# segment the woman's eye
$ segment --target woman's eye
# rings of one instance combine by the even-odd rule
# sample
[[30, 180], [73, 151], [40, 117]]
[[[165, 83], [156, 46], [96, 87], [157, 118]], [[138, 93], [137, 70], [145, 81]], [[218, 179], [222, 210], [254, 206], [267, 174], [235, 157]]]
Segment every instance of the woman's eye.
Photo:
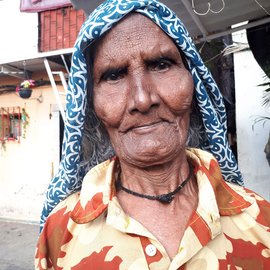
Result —
[[118, 76], [120, 75], [116, 73], [113, 73], [109, 74], [104, 78], [108, 81], [114, 81], [118, 80], [120, 76]]
[[165, 71], [169, 69], [171, 67], [172, 63], [170, 60], [161, 60], [157, 61], [151, 64], [151, 69], [155, 71]]
[[102, 77], [102, 80], [107, 81], [116, 81], [120, 79], [120, 75], [117, 73], [106, 73], [108, 74], [104, 74]]
[[101, 80], [108, 81], [115, 82], [123, 78], [126, 72], [125, 69], [118, 69], [120, 70], [116, 69], [118, 70], [109, 70], [105, 72], [104, 73], [101, 78], [103, 79]]

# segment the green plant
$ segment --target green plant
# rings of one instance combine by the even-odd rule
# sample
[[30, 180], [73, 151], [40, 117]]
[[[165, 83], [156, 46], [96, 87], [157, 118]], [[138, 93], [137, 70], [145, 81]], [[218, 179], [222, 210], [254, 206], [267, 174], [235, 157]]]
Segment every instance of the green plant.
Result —
[[263, 96], [263, 100], [262, 102], [263, 106], [268, 107], [270, 106], [270, 82], [266, 82], [268, 83], [264, 83], [259, 86], [265, 86], [268, 88], [264, 89]]
[[[269, 72], [268, 72], [266, 78], [268, 81], [261, 84], [258, 86], [267, 87], [263, 90], [262, 105], [265, 107], [270, 107], [270, 81], [268, 76]], [[251, 128], [254, 128], [254, 125], [260, 122], [261, 122], [263, 126], [270, 121], [270, 116], [258, 116], [254, 121], [253, 127]], [[265, 146], [264, 151], [269, 165], [270, 167], [270, 131], [269, 134], [268, 140]], [[267, 70], [269, 71], [270, 69]]]
[[[266, 87], [263, 91], [262, 102], [262, 106], [268, 108], [266, 107], [270, 107], [270, 80], [267, 75], [263, 79], [268, 81], [264, 82], [264, 83], [257, 85], [261, 87]], [[270, 116], [256, 116], [254, 123], [252, 128], [254, 128], [254, 125], [258, 123], [262, 123], [263, 125], [263, 126], [270, 120]]]
[[21, 85], [16, 87], [16, 91], [17, 93], [20, 89], [25, 88], [30, 88], [34, 86], [35, 86], [35, 81], [30, 79], [31, 80], [25, 80], [20, 84]]
[[21, 84], [20, 86], [24, 88], [29, 88], [35, 86], [35, 81], [33, 80], [24, 80]]
[[[270, 105], [270, 77], [267, 76], [269, 75], [265, 75], [264, 78], [263, 78], [265, 82], [261, 84], [258, 85], [258, 86], [266, 88], [263, 90], [262, 105], [265, 107], [269, 107]], [[270, 71], [269, 74], [270, 76]]]
[[6, 151], [6, 141], [4, 140], [2, 140], [0, 141], [1, 145], [1, 149], [5, 151]]
[[26, 138], [26, 131], [27, 127], [29, 124], [30, 118], [28, 114], [24, 108], [23, 107], [21, 116], [22, 126], [23, 131], [22, 136], [24, 138]]

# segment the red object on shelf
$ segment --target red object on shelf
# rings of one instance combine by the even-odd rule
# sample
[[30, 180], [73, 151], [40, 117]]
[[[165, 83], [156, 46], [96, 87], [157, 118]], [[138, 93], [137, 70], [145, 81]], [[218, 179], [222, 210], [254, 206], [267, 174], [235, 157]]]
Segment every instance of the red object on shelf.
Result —
[[1, 107], [0, 110], [0, 142], [11, 141], [16, 141], [20, 143], [20, 136], [22, 136], [21, 131], [21, 123], [22, 125], [21, 118], [21, 108], [19, 107], [7, 107], [5, 108]]
[[70, 0], [28, 0], [21, 0], [20, 3], [20, 11], [23, 12], [40, 12], [45, 10], [49, 10], [59, 8], [66, 6], [71, 6]]
[[39, 52], [44, 52], [68, 48], [72, 48], [73, 47], [80, 29], [85, 19], [85, 16], [82, 10], [76, 10], [71, 7], [66, 7], [60, 9], [45, 11], [39, 13], [40, 28], [39, 47]]

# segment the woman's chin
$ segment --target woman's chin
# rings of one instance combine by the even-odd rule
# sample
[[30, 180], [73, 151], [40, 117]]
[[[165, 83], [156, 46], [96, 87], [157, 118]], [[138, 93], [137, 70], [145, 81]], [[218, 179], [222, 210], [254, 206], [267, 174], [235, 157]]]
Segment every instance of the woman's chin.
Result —
[[175, 160], [176, 156], [180, 155], [182, 149], [181, 149], [178, 144], [178, 147], [171, 147], [169, 148], [167, 144], [166, 147], [159, 146], [161, 147], [150, 147], [146, 145], [143, 147], [137, 147], [134, 145], [128, 148], [128, 152], [119, 156], [119, 160], [134, 166], [141, 167], [145, 167], [161, 165], [169, 162]]
[[112, 143], [116, 153], [120, 161], [131, 164], [135, 166], [144, 167], [164, 164], [174, 159], [182, 153], [185, 148], [187, 135], [187, 132], [181, 132], [173, 125], [167, 125], [167, 129], [162, 130], [162, 132], [156, 132], [157, 127], [151, 132], [144, 132], [144, 128], [139, 130], [143, 132], [130, 132], [122, 135], [120, 139]]

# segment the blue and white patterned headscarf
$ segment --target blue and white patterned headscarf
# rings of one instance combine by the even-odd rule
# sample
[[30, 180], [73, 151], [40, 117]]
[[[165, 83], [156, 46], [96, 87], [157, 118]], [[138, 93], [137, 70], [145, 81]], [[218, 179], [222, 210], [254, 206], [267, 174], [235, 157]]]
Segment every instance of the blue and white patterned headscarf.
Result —
[[212, 152], [218, 161], [224, 178], [227, 181], [243, 185], [242, 178], [235, 159], [229, 146], [227, 139], [226, 117], [225, 108], [221, 94], [216, 84], [197, 51], [185, 27], [179, 18], [167, 7], [156, 0], [108, 0], [95, 9], [83, 25], [75, 45], [75, 50], [73, 55], [71, 71], [67, 96], [66, 115], [66, 121], [62, 157], [58, 174], [52, 180], [47, 192], [47, 199], [42, 213], [41, 222], [41, 228], [47, 217], [54, 207], [58, 203], [76, 190], [79, 190], [85, 173], [80, 167], [81, 157], [80, 153], [82, 140], [82, 134], [85, 117], [87, 81], [92, 74], [88, 74], [86, 66], [86, 60], [83, 52], [90, 44], [101, 36], [126, 15], [132, 12], [137, 12], [143, 14], [159, 26], [166, 34], [172, 38], [179, 47], [185, 57], [190, 71], [193, 77], [197, 102], [200, 110], [204, 127], [204, 141], [202, 141], [200, 147], [205, 150]]

